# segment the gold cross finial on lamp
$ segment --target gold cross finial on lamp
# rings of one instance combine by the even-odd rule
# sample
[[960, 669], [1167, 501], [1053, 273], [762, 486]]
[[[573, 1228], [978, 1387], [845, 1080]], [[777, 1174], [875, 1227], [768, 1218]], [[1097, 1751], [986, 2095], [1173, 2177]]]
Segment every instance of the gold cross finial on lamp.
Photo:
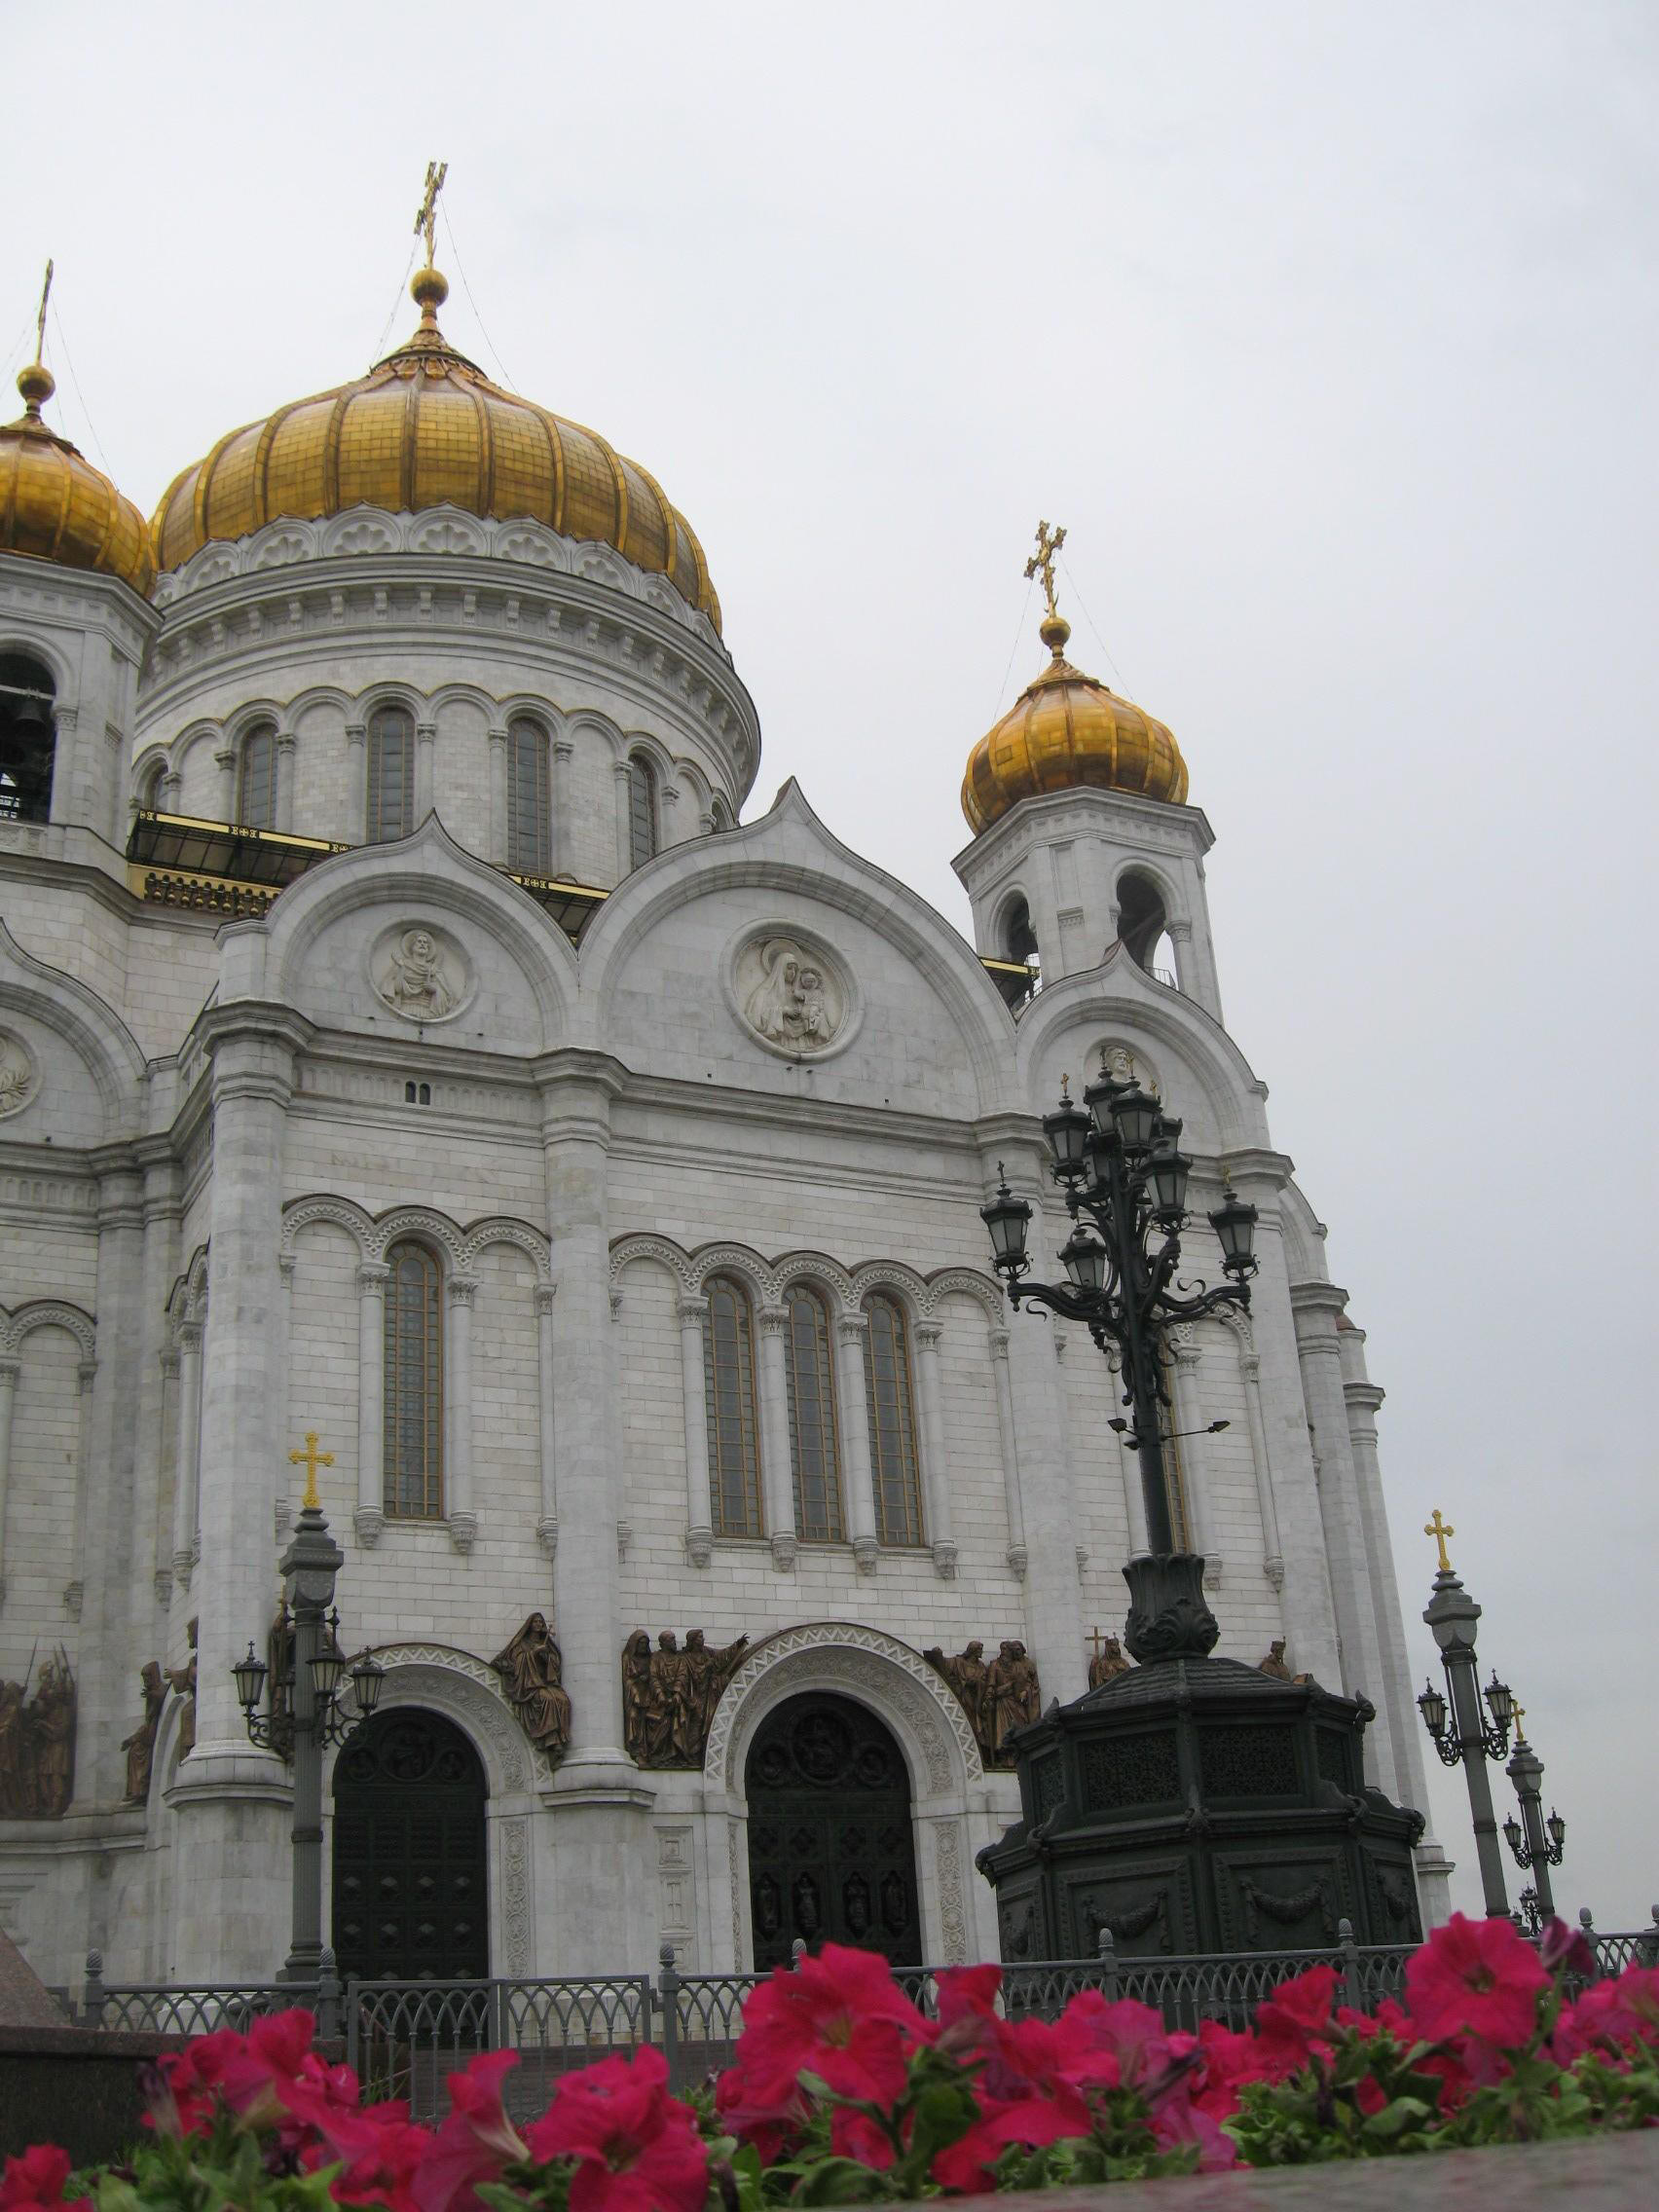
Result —
[[1524, 1731], [1525, 1710], [1518, 1701], [1513, 1704], [1513, 1722], [1515, 1734], [1518, 1743], [1524, 1740]]
[[330, 1466], [334, 1465], [334, 1454], [317, 1452], [318, 1437], [315, 1431], [307, 1431], [304, 1450], [290, 1451], [290, 1463], [305, 1464], [307, 1471], [306, 1491], [302, 1500], [302, 1510], [320, 1510], [320, 1501], [316, 1488], [316, 1470], [319, 1465]]
[[1102, 1636], [1097, 1626], [1091, 1630], [1090, 1639], [1094, 1657], [1098, 1658], [1101, 1652], [1102, 1644]]
[[1431, 1521], [1424, 1526], [1423, 1533], [1434, 1538], [1438, 1546], [1440, 1573], [1452, 1572], [1452, 1566], [1447, 1550], [1446, 1539], [1456, 1532], [1453, 1526], [1444, 1522], [1440, 1510], [1437, 1506], [1433, 1511]]
[[434, 261], [434, 240], [436, 202], [447, 175], [447, 163], [429, 162], [426, 170], [424, 197], [418, 211], [414, 228], [417, 235], [424, 234], [426, 264], [430, 268]]

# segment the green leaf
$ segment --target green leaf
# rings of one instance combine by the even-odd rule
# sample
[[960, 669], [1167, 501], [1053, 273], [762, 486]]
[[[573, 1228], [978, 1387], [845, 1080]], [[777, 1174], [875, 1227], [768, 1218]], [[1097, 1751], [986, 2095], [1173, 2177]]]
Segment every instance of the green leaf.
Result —
[[1362, 2120], [1359, 2132], [1369, 2145], [1389, 2142], [1433, 2117], [1431, 2108], [1419, 2099], [1401, 2095]]
[[804, 2171], [789, 2201], [804, 2205], [828, 2205], [874, 2202], [892, 2194], [887, 2176], [855, 2160], [834, 2156], [818, 2161]]

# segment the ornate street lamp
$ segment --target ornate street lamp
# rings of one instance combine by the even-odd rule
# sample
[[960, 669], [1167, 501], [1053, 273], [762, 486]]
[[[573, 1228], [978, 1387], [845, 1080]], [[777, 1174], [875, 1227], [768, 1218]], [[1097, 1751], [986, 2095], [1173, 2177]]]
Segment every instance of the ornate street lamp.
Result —
[[1548, 1868], [1563, 1862], [1567, 1823], [1553, 1807], [1546, 1823], [1541, 1811], [1541, 1783], [1545, 1767], [1523, 1734], [1524, 1708], [1514, 1706], [1515, 1751], [1505, 1770], [1515, 1787], [1521, 1818], [1511, 1814], [1503, 1825], [1504, 1835], [1518, 1866], [1532, 1871], [1535, 1908], [1544, 1918], [1554, 1915], [1555, 1908]]
[[1430, 1604], [1422, 1617], [1432, 1630], [1441, 1652], [1448, 1695], [1443, 1696], [1429, 1681], [1417, 1702], [1442, 1763], [1464, 1768], [1487, 1916], [1508, 1917], [1509, 1911], [1487, 1764], [1505, 1757], [1515, 1707], [1510, 1689], [1494, 1674], [1483, 1696], [1479, 1683], [1475, 1642], [1480, 1608], [1452, 1569], [1445, 1539], [1456, 1532], [1436, 1508], [1423, 1531], [1438, 1542], [1439, 1565]]
[[1135, 1083], [1113, 1078], [1102, 1054], [1102, 1069], [1079, 1107], [1063, 1079], [1060, 1102], [1042, 1124], [1074, 1230], [1059, 1254], [1066, 1279], [1053, 1283], [1024, 1281], [1032, 1264], [1025, 1245], [1033, 1209], [1001, 1180], [995, 1198], [980, 1209], [991, 1238], [994, 1264], [1016, 1309], [1023, 1301], [1086, 1325], [1099, 1349], [1116, 1354], [1133, 1425], [1114, 1422], [1140, 1459], [1150, 1556], [1125, 1567], [1132, 1601], [1125, 1640], [1138, 1658], [1212, 1647], [1218, 1633], [1202, 1598], [1202, 1559], [1190, 1552], [1176, 1553], [1165, 1466], [1170, 1400], [1163, 1371], [1163, 1332], [1170, 1323], [1191, 1320], [1226, 1305], [1248, 1307], [1257, 1211], [1228, 1188], [1222, 1205], [1209, 1215], [1229, 1282], [1214, 1286], [1175, 1284], [1192, 1160], [1179, 1149], [1182, 1124]]
[[[346, 1558], [330, 1535], [314, 1484], [318, 1465], [332, 1464], [332, 1455], [318, 1452], [315, 1432], [309, 1432], [305, 1450], [290, 1453], [290, 1460], [307, 1466], [307, 1487], [295, 1534], [278, 1567], [284, 1580], [283, 1643], [292, 1654], [281, 1677], [272, 1681], [269, 1706], [261, 1711], [270, 1670], [250, 1641], [247, 1654], [232, 1668], [249, 1740], [262, 1748], [273, 1749], [294, 1767], [291, 1949], [277, 1979], [311, 1985], [318, 1979], [322, 1947], [321, 1849], [321, 1782], [323, 1750], [344, 1740], [378, 1705], [386, 1672], [365, 1649], [348, 1669], [338, 1647], [339, 1612], [330, 1611], [337, 1574]], [[355, 1703], [346, 1709], [339, 1693], [349, 1673]]]

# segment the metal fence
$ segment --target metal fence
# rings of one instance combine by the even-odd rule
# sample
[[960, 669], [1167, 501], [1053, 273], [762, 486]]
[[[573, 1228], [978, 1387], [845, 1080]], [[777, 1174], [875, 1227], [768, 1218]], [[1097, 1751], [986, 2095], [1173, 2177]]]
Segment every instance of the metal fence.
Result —
[[[79, 2017], [85, 2025], [190, 2036], [225, 2026], [243, 2030], [259, 2015], [301, 2004], [316, 2012], [319, 2036], [340, 2039], [369, 2099], [406, 2098], [416, 2119], [434, 2120], [448, 2109], [447, 2078], [483, 2049], [512, 2048], [521, 2059], [502, 2084], [508, 2110], [518, 2119], [541, 2112], [563, 2072], [652, 2043], [663, 2050], [675, 2088], [690, 2088], [729, 2063], [741, 2029], [744, 2003], [767, 1975], [678, 1972], [673, 1945], [664, 1944], [656, 1981], [646, 1974], [464, 1981], [339, 1980], [327, 1952], [315, 1985], [268, 1983], [204, 1987], [103, 1984], [99, 1954], [91, 1953]], [[1108, 1933], [1095, 1959], [1004, 1965], [1000, 2005], [1009, 2018], [1055, 2017], [1079, 1991], [1097, 1988], [1108, 2000], [1132, 1997], [1160, 2010], [1168, 2026], [1193, 2031], [1206, 2018], [1242, 2030], [1277, 1985], [1316, 1965], [1330, 1965], [1338, 1974], [1338, 2002], [1363, 2012], [1401, 1993], [1412, 1945], [1359, 1946], [1345, 1920], [1336, 1944], [1317, 1949], [1121, 1959]], [[1659, 1913], [1642, 1932], [1601, 1935], [1579, 1914], [1602, 1975], [1617, 1975], [1628, 1964], [1659, 1965]], [[937, 2016], [939, 1967], [897, 1970], [897, 1978], [926, 2017]]]

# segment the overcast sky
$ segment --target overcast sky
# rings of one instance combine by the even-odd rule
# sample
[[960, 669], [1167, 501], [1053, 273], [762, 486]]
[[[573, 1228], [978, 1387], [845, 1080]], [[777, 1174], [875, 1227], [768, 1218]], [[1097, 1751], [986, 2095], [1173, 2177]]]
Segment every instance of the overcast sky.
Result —
[[[415, 317], [401, 289], [425, 161], [451, 163], [439, 240], [449, 336], [495, 373], [643, 460], [699, 530], [765, 739], [754, 812], [793, 773], [830, 828], [968, 925], [949, 859], [968, 839], [956, 796], [968, 750], [1043, 660], [1022, 569], [1038, 515], [1069, 527], [1061, 587], [1077, 660], [1172, 724], [1218, 841], [1208, 878], [1228, 1024], [1272, 1090], [1272, 1126], [1319, 1214], [1386, 1400], [1380, 1432], [1416, 1671], [1428, 1670], [1429, 1507], [1456, 1523], [1455, 1561], [1485, 1608], [1480, 1648], [1517, 1687], [1569, 1835], [1560, 1899], [1608, 1927], [1641, 1925], [1659, 1891], [1653, 1387], [1659, 1262], [1653, 926], [1659, 14], [1649, 5], [1175, 4], [782, 6], [182, 7], [13, 10], [0, 334], [18, 364], [47, 253], [56, 256], [56, 420], [144, 507], [224, 429], [356, 373]], [[1462, 1904], [1480, 1908], [1462, 1780], [1434, 1769], [1430, 1796]]]

